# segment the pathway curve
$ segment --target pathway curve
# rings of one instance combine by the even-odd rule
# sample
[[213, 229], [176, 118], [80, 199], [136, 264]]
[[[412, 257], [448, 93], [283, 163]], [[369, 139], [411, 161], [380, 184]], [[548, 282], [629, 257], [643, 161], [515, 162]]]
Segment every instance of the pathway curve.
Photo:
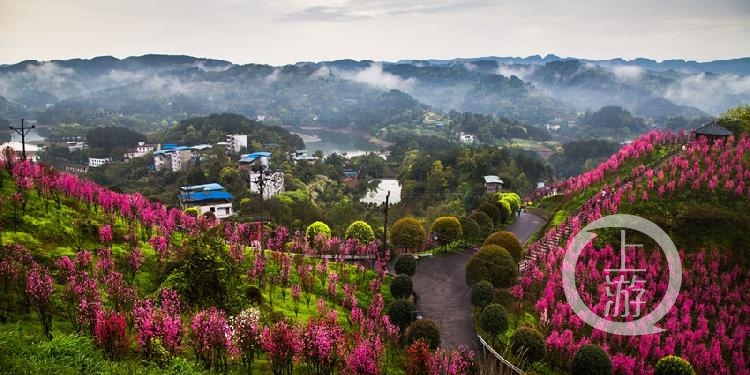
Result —
[[[440, 327], [443, 348], [456, 348], [462, 344], [477, 353], [479, 349], [472, 321], [472, 314], [473, 308], [470, 301], [470, 289], [465, 282], [465, 265], [469, 260], [472, 254], [471, 249], [466, 252], [420, 260], [413, 280], [415, 293], [420, 297], [418, 308], [423, 318], [433, 320]], [[514, 233], [522, 244], [537, 230], [545, 223], [543, 218], [523, 212], [516, 222], [506, 229]]]

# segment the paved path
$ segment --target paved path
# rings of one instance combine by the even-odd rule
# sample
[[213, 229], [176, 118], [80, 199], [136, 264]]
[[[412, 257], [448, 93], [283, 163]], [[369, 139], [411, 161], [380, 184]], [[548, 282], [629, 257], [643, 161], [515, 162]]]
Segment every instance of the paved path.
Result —
[[[418, 307], [423, 317], [435, 321], [441, 330], [442, 346], [448, 348], [457, 348], [461, 343], [477, 353], [479, 349], [472, 321], [472, 314], [473, 308], [470, 301], [470, 289], [465, 282], [465, 265], [469, 260], [472, 254], [470, 250], [463, 253], [453, 254], [430, 259], [419, 260], [416, 273], [413, 278], [414, 290], [420, 298]], [[545, 223], [544, 219], [523, 212], [513, 225], [505, 229], [514, 233], [522, 244], [524, 242]]]

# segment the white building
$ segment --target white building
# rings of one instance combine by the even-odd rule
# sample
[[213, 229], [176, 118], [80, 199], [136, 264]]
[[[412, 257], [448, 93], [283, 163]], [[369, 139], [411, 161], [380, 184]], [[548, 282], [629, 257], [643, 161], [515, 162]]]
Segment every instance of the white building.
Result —
[[88, 166], [93, 168], [101, 166], [105, 164], [109, 164], [112, 162], [111, 158], [107, 157], [105, 158], [89, 158], [88, 161]]
[[171, 145], [170, 148], [161, 149], [154, 152], [154, 168], [156, 171], [169, 170], [176, 172], [185, 171], [190, 167], [193, 156], [192, 151], [189, 147], [183, 146], [176, 147]]
[[230, 144], [231, 148], [234, 152], [239, 153], [242, 147], [247, 148], [248, 144], [248, 135], [233, 134], [235, 135], [227, 135], [226, 138], [227, 142]]
[[233, 215], [232, 204], [233, 197], [231, 193], [227, 192], [222, 186], [216, 183], [197, 185], [180, 187], [180, 194], [178, 196], [182, 210], [192, 207], [198, 208], [201, 215], [211, 211], [218, 219], [229, 217]]
[[486, 193], [490, 193], [501, 192], [504, 186], [504, 181], [497, 176], [493, 175], [484, 175]]
[[144, 142], [139, 142], [137, 147], [130, 149], [124, 155], [125, 160], [138, 157], [142, 157], [155, 150], [159, 147], [155, 144], [147, 144]]
[[[5, 151], [8, 147], [15, 153], [16, 159], [20, 160], [22, 158], [23, 146], [20, 142], [10, 141], [12, 142], [7, 142], [0, 145], [0, 160], [4, 160], [5, 156]], [[40, 150], [40, 147], [27, 143], [25, 145], [25, 152], [28, 160], [35, 161], [38, 159], [37, 155]]]
[[464, 133], [462, 132], [459, 137], [461, 142], [464, 143], [473, 143], [475, 140], [475, 135], [471, 134]]

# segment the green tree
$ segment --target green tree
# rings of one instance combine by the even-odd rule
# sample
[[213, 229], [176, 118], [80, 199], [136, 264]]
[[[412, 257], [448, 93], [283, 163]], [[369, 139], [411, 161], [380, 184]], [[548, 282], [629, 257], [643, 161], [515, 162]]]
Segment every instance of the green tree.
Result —
[[330, 227], [326, 224], [320, 221], [316, 221], [308, 226], [306, 229], [306, 236], [309, 243], [313, 243], [319, 235], [323, 235], [326, 239], [331, 237], [331, 231]]
[[[524, 357], [529, 363], [536, 362], [543, 359], [546, 353], [546, 346], [543, 335], [539, 331], [529, 328], [521, 328], [514, 332], [510, 339], [510, 349], [515, 355]], [[573, 370], [573, 374], [584, 374]]]
[[494, 295], [495, 290], [492, 284], [489, 281], [483, 280], [476, 283], [471, 286], [471, 292], [470, 296], [472, 305], [476, 308], [483, 308], [492, 302]]
[[394, 265], [394, 269], [397, 274], [404, 274], [410, 276], [414, 276], [416, 270], [417, 264], [416, 260], [413, 255], [409, 254], [402, 254], [397, 257]]
[[472, 285], [483, 280], [489, 281], [495, 287], [509, 287], [515, 282], [517, 275], [517, 265], [510, 254], [503, 248], [496, 245], [488, 245], [482, 247], [478, 252], [474, 254], [466, 265], [466, 271], [465, 276], [467, 285]]
[[480, 242], [482, 237], [480, 235], [481, 230], [478, 223], [470, 217], [462, 217], [458, 219], [462, 228], [464, 241], [469, 244], [474, 244]]
[[574, 374], [589, 375], [611, 375], [613, 371], [610, 357], [598, 346], [589, 344], [580, 347], [571, 362], [571, 371]]
[[691, 364], [684, 359], [673, 355], [669, 355], [660, 359], [654, 368], [654, 375], [695, 375], [696, 373]]
[[390, 320], [394, 325], [398, 326], [402, 333], [411, 323], [413, 318], [413, 313], [417, 310], [413, 303], [405, 299], [396, 299], [389, 305], [387, 313]]
[[493, 345], [496, 337], [507, 330], [509, 326], [507, 311], [500, 304], [490, 304], [485, 307], [480, 315], [479, 324], [481, 329], [490, 335]]
[[427, 319], [421, 319], [410, 324], [405, 333], [405, 345], [408, 346], [419, 340], [422, 340], [427, 343], [431, 350], [435, 350], [439, 347], [441, 340], [440, 330], [434, 321]]
[[474, 211], [469, 217], [475, 221], [476, 221], [480, 228], [480, 238], [485, 238], [491, 234], [494, 229], [494, 224], [492, 218], [485, 213], [481, 211]]
[[407, 298], [411, 296], [413, 288], [413, 283], [411, 279], [408, 275], [402, 274], [398, 274], [392, 281], [390, 285], [390, 292], [393, 298], [399, 299], [400, 298]]
[[743, 104], [729, 109], [719, 116], [719, 124], [734, 133], [737, 138], [742, 134], [750, 134], [750, 104]]
[[433, 223], [431, 229], [431, 235], [437, 238], [438, 243], [442, 245], [454, 242], [463, 238], [463, 233], [461, 224], [457, 218], [452, 216], [448, 217], [441, 217], [436, 219]]
[[400, 219], [393, 224], [390, 231], [390, 241], [392, 246], [399, 250], [409, 251], [407, 252], [418, 251], [423, 249], [426, 243], [426, 231], [420, 222], [414, 218], [410, 217]]
[[347, 229], [345, 233], [345, 238], [348, 239], [353, 238], [357, 240], [362, 243], [369, 243], [375, 239], [375, 235], [373, 230], [371, 226], [367, 223], [363, 221], [359, 220], [351, 223]]
[[496, 245], [506, 249], [513, 257], [516, 262], [520, 261], [523, 255], [523, 249], [520, 243], [517, 238], [512, 232], [504, 231], [499, 231], [494, 233], [487, 238], [483, 244], [483, 246], [490, 245]]

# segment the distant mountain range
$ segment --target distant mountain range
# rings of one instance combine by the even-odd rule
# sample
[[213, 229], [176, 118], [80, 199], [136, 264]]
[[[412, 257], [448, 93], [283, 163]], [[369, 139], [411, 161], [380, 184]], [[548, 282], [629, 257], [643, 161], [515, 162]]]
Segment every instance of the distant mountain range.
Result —
[[343, 60], [319, 62], [304, 62], [278, 67], [257, 64], [237, 65], [228, 61], [173, 55], [146, 55], [122, 59], [106, 56], [89, 59], [58, 60], [43, 62], [32, 60], [0, 66], [0, 120], [31, 116], [48, 123], [97, 121], [114, 116], [136, 122], [145, 128], [158, 128], [161, 122], [217, 112], [234, 112], [253, 117], [259, 116], [292, 125], [316, 124], [329, 127], [378, 128], [393, 123], [417, 120], [425, 110], [469, 111], [516, 119], [532, 125], [544, 123], [562, 115], [583, 111], [595, 111], [605, 105], [619, 105], [640, 116], [661, 120], [670, 116], [694, 117], [718, 114], [730, 107], [750, 102], [750, 58], [705, 62], [674, 60], [659, 62], [647, 59], [598, 61], [579, 59], [565, 59], [552, 55], [521, 58], [502, 57], [386, 62]]

